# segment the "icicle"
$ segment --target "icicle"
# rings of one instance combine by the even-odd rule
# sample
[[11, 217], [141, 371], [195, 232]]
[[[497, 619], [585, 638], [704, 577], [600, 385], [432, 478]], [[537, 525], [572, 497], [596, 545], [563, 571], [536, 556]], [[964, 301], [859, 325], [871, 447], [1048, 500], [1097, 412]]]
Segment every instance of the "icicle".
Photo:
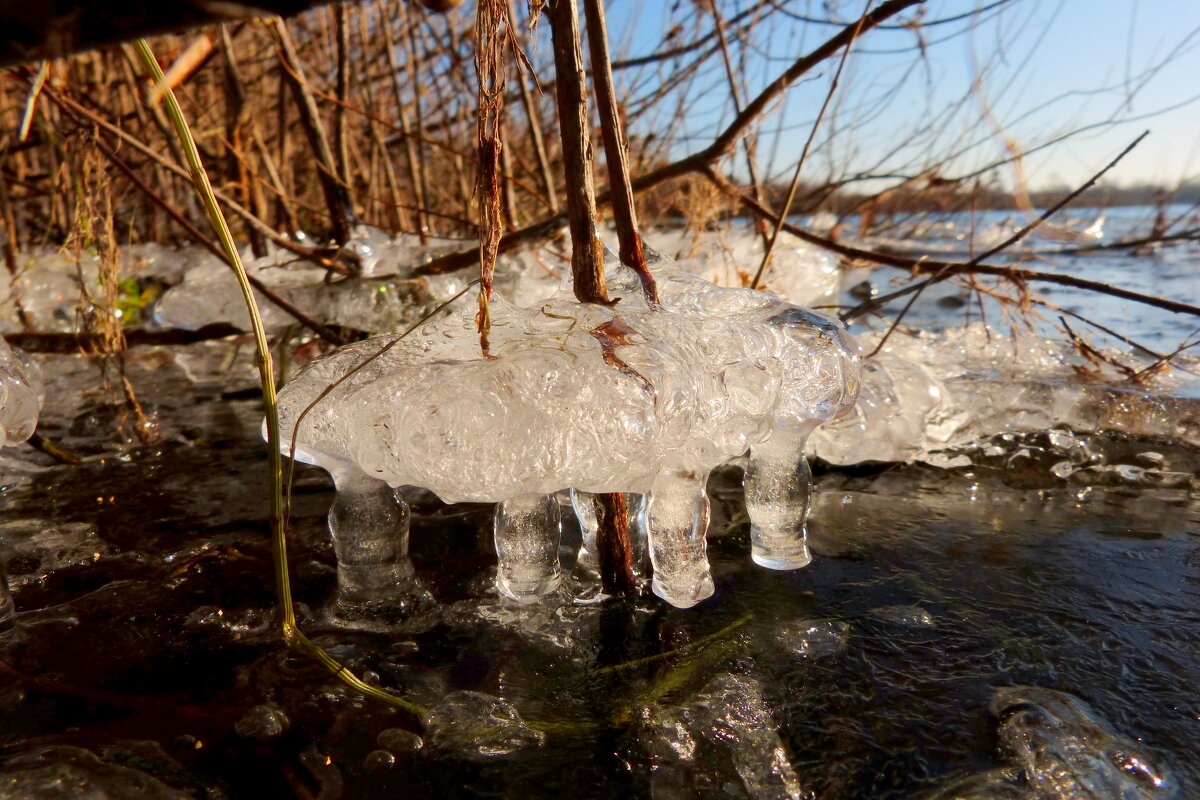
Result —
[[337, 602], [339, 616], [370, 606], [383, 605], [405, 606], [424, 591], [417, 584], [412, 564], [408, 557], [409, 517], [408, 505], [391, 486], [355, 470], [346, 470], [334, 473], [337, 494], [329, 513], [329, 524], [337, 560], [338, 587]]
[[706, 535], [709, 519], [709, 503], [706, 491], [707, 473], [664, 471], [658, 475], [648, 496], [643, 514], [647, 521], [649, 554], [653, 567], [652, 590], [661, 598], [679, 608], [688, 608], [712, 595], [714, 587], [706, 554]]
[[498, 557], [497, 587], [502, 595], [520, 603], [531, 603], [556, 589], [562, 580], [558, 550], [561, 536], [559, 503], [554, 495], [529, 494], [516, 497], [497, 505], [494, 527], [495, 544]]
[[15, 623], [15, 604], [8, 585], [6, 572], [3, 565], [0, 563], [0, 634], [11, 629]]
[[597, 544], [598, 523], [593, 502], [594, 494], [587, 492], [583, 492], [572, 488], [570, 492], [571, 504], [578, 521], [581, 530], [582, 540], [576, 563], [578, 567], [589, 573], [598, 573], [599, 567]]
[[806, 436], [777, 442], [771, 441], [752, 447], [744, 482], [746, 508], [751, 520], [752, 558], [758, 565], [777, 570], [788, 570], [803, 567], [810, 563], [811, 555], [807, 545], [807, 521], [811, 505], [811, 471], [805, 453]]

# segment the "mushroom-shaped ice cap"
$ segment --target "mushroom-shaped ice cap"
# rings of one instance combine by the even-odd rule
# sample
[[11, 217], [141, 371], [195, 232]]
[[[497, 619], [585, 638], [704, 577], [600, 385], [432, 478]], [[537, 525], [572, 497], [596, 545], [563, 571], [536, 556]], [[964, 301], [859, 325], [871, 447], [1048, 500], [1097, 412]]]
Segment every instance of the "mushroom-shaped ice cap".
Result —
[[661, 309], [646, 306], [636, 275], [613, 261], [607, 265], [610, 295], [620, 300], [611, 306], [578, 303], [567, 285], [535, 308], [518, 308], [496, 296], [492, 303], [491, 358], [481, 354], [472, 305], [466, 303], [404, 337], [380, 337], [344, 347], [306, 366], [280, 394], [281, 446], [287, 453], [295, 433], [297, 458], [338, 472], [353, 468], [395, 486], [427, 487], [448, 502], [493, 502], [572, 487], [588, 492], [646, 492], [663, 470], [705, 472], [784, 430], [811, 428], [843, 411], [857, 392], [858, 358], [838, 323], [796, 307], [769, 293], [719, 287], [678, 270], [671, 262], [658, 258], [654, 269], [662, 300]]

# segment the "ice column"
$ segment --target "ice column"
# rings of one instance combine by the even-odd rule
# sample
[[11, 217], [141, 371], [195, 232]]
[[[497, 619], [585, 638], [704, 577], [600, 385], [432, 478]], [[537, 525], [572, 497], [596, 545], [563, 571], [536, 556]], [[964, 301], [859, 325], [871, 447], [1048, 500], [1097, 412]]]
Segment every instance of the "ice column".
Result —
[[3, 564], [0, 562], [0, 634], [14, 627], [15, 613], [15, 604], [8, 585], [6, 572]]
[[414, 570], [408, 555], [409, 509], [407, 504], [392, 487], [353, 468], [333, 473], [337, 492], [329, 514], [329, 524], [337, 560], [338, 589], [337, 602], [339, 613], [352, 610], [356, 607], [406, 605], [416, 591]]
[[648, 547], [653, 569], [652, 590], [661, 598], [679, 608], [688, 608], [712, 595], [714, 587], [706, 554], [706, 534], [709, 521], [709, 503], [706, 491], [707, 473], [665, 469], [656, 478], [646, 500]]
[[752, 447], [744, 482], [746, 508], [751, 521], [752, 560], [761, 566], [778, 570], [796, 569], [810, 564], [811, 556], [808, 548], [806, 527], [811, 505], [811, 471], [805, 453], [806, 435], [802, 437], [775, 437], [764, 443]]
[[532, 603], [557, 588], [562, 578], [558, 552], [561, 535], [560, 507], [555, 495], [527, 494], [505, 501], [497, 506], [494, 525], [495, 544], [498, 558], [497, 587], [502, 595], [520, 603]]
[[[582, 542], [576, 565], [594, 574], [599, 571], [597, 540], [598, 525], [594, 502], [594, 494], [571, 489], [571, 503], [579, 523], [582, 535]], [[624, 493], [629, 512], [629, 527], [633, 569], [635, 575], [645, 576], [644, 566], [646, 561], [646, 495], [637, 493]]]

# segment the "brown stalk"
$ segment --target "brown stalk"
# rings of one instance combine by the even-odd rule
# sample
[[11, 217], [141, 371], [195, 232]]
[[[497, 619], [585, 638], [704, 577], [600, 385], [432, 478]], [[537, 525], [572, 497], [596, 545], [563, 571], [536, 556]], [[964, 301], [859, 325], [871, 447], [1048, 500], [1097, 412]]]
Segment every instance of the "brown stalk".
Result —
[[[674, 179], [691, 174], [714, 175], [711, 165], [729, 152], [745, 129], [800, 77], [837, 52], [856, 36], [856, 30], [863, 34], [892, 16], [923, 0], [889, 0], [856, 22], [844, 28], [821, 45], [797, 61], [757, 95], [716, 138], [710, 145], [696, 153], [668, 164], [631, 180], [631, 187], [635, 194], [646, 191]], [[543, 218], [503, 237], [499, 246], [501, 252], [552, 235], [569, 217], [559, 214]], [[417, 270], [417, 274], [439, 274], [456, 270], [477, 262], [478, 250], [470, 250], [433, 259]], [[596, 200], [600, 203], [610, 202], [611, 196], [603, 192]], [[564, 105], [560, 98], [560, 122]], [[564, 160], [566, 160], [566, 139], [564, 139]], [[555, 54], [557, 64], [559, 53], [556, 47]]]
[[621, 123], [614, 90], [603, 0], [584, 0], [593, 82], [600, 114], [600, 125], [609, 179], [609, 190], [619, 242], [619, 255], [622, 262], [637, 273], [647, 302], [652, 307], [659, 306], [659, 297], [656, 283], [647, 266], [643, 243], [638, 228], [637, 214], [630, 182], [625, 142], [621, 132]]
[[489, 342], [490, 322], [489, 304], [498, 248], [504, 225], [499, 182], [503, 144], [501, 132], [505, 75], [504, 42], [504, 29], [507, 23], [507, 5], [501, 0], [478, 0], [475, 19], [478, 104], [476, 131], [478, 151], [477, 190], [479, 202], [480, 276], [479, 306], [476, 321], [480, 336], [480, 347], [485, 357], [491, 357]]
[[[741, 86], [736, 75], [729, 50], [724, 24], [717, 0], [708, 0], [708, 6], [713, 18], [714, 27], [733, 106], [735, 113], [741, 113], [742, 107]], [[751, 190], [756, 200], [765, 204], [762, 184], [758, 176], [756, 149], [756, 135], [749, 133], [741, 139], [745, 154]], [[766, 227], [760, 224], [757, 229], [765, 244], [769, 248]]]
[[336, 23], [337, 47], [337, 70], [336, 93], [340, 103], [334, 107], [334, 130], [337, 173], [341, 183], [346, 187], [351, 187], [349, 168], [349, 147], [347, 126], [346, 109], [352, 77], [351, 71], [349, 27], [348, 21], [349, 7], [344, 3], [339, 3], [334, 8]]
[[[577, 6], [575, 0], [556, 0], [547, 12], [550, 19], [559, 115], [566, 177], [567, 207], [572, 243], [572, 271], [575, 296], [580, 302], [611, 305], [605, 285], [602, 250], [597, 234], [597, 213], [592, 175], [591, 150]], [[602, 585], [605, 593], [633, 596], [637, 591], [632, 569], [628, 514], [624, 497], [619, 494], [598, 494], [597, 499], [598, 522], [597, 543], [602, 569]]]
[[[792, 177], [787, 196], [779, 213], [779, 218], [766, 242], [763, 258], [749, 288], [757, 289], [769, 263], [783, 223], [789, 214], [795, 199], [801, 174], [817, 132], [838, 86], [840, 78], [855, 39], [861, 32], [857, 30], [844, 47], [842, 54], [819, 112], [810, 129]], [[763, 198], [755, 183], [755, 199], [762, 204]]]
[[[243, 160], [236, 154], [242, 150], [243, 132], [250, 121], [250, 113], [244, 81], [227, 26], [221, 26], [221, 49], [225, 64], [226, 116], [226, 137], [228, 141], [227, 180], [239, 187], [242, 204], [258, 206], [256, 202], [261, 196], [254, 193], [248, 171]], [[266, 255], [265, 239], [260, 232], [249, 227], [248, 233], [253, 253], [257, 258]], [[255, 210], [261, 216], [263, 209], [256, 206]]]
[[[423, 62], [417, 45], [415, 29], [419, 21], [410, 18], [408, 4], [400, 2], [401, 22], [407, 35], [405, 40], [408, 47], [408, 57], [405, 62], [407, 67], [409, 80], [413, 93], [413, 115], [416, 153], [418, 164], [422, 165], [418, 171], [420, 207], [428, 208], [429, 190], [427, 171], [423, 168], [423, 144], [425, 139], [425, 126], [422, 102], [422, 94]], [[426, 215], [422, 229], [422, 242], [426, 241], [424, 232], [429, 224], [429, 219]], [[422, 13], [418, 8], [416, 15], [421, 17]]]
[[[121, 129], [111, 124], [71, 98], [59, 95], [47, 85], [42, 93], [69, 113], [77, 114], [96, 124], [122, 141], [127, 143], [165, 169], [183, 178], [188, 178], [188, 172], [155, 150]], [[214, 193], [225, 208], [233, 212], [279, 246], [322, 266], [339, 271], [335, 265], [321, 257], [322, 251], [300, 245], [280, 234], [227, 194], [214, 187]]]
[[575, 295], [580, 302], [610, 305], [603, 270], [603, 252], [597, 236], [597, 208], [592, 172], [591, 149], [585, 90], [585, 80], [575, 0], [557, 0], [546, 10], [550, 20], [554, 56], [558, 111], [567, 189], [567, 213], [572, 242], [572, 269]]
[[[539, 168], [539, 172], [548, 209], [553, 215], [559, 212], [559, 204], [549, 160], [542, 131], [541, 117], [529, 86], [528, 80], [523, 69], [516, 69], [522, 104], [528, 121], [531, 141]], [[513, 18], [511, 0], [509, 0], [509, 9], [510, 19]]]
[[298, 110], [301, 125], [317, 163], [317, 176], [324, 194], [329, 215], [333, 239], [341, 246], [350, 240], [352, 233], [353, 208], [347, 188], [338, 178], [339, 171], [314, 98], [311, 92], [297, 51], [286, 21], [276, 20], [273, 27], [280, 50], [279, 54], [284, 76], [290, 88]]
[[417, 141], [413, 136], [404, 99], [400, 75], [400, 68], [396, 60], [394, 40], [387, 10], [385, 7], [381, 14], [382, 31], [384, 35], [385, 51], [390, 69], [398, 119], [401, 127], [407, 167], [417, 209], [417, 230], [422, 244], [427, 243], [429, 230], [424, 189], [425, 180], [421, 160], [417, 151]]

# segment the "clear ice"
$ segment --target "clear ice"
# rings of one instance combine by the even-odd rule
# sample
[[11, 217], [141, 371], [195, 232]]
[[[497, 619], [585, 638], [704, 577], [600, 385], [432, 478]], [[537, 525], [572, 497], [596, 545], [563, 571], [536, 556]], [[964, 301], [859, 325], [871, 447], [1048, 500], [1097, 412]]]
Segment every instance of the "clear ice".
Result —
[[44, 396], [40, 369], [19, 350], [14, 350], [0, 337], [0, 447], [25, 441], [34, 432]]
[[991, 708], [999, 720], [998, 736], [1004, 747], [1012, 753], [1037, 797], [1049, 800], [1150, 800], [1176, 796], [1177, 784], [1157, 763], [1157, 759], [1144, 744], [1116, 733], [1083, 701], [1069, 694], [1039, 687], [1015, 686], [998, 689]]
[[[34, 432], [44, 396], [42, 377], [37, 365], [18, 350], [13, 350], [0, 336], [0, 447], [26, 441]], [[0, 561], [0, 633], [13, 627], [16, 612], [7, 577], [4, 563]], [[0, 534], [0, 545], [4, 537]]]
[[[865, 461], [924, 461], [939, 466], [955, 466], [954, 454], [996, 435], [1063, 430], [1078, 433], [1112, 432], [1137, 438], [1171, 440], [1200, 447], [1200, 427], [1195, 423], [1200, 406], [1193, 386], [1177, 393], [1162, 390], [1181, 380], [1168, 372], [1159, 377], [1159, 388], [1144, 388], [1130, 383], [1121, 376], [1098, 374], [1081, 381], [1076, 368], [1090, 374], [1095, 365], [1085, 362], [1072, 344], [1049, 339], [1027, 330], [998, 333], [979, 322], [941, 332], [892, 336], [878, 355], [863, 361], [859, 404], [844, 418], [818, 428], [811, 437], [812, 453], [834, 464], [853, 464]], [[1065, 479], [1090, 465], [1065, 463], [1055, 476]], [[875, 337], [862, 336], [865, 351], [874, 349]]]
[[329, 527], [332, 535], [337, 563], [337, 611], [342, 618], [372, 617], [376, 612], [397, 613], [414, 604], [422, 592], [408, 553], [410, 511], [407, 502], [394, 488], [351, 467], [344, 467], [333, 472], [336, 489], [335, 499], [329, 512]]
[[531, 309], [513, 305], [498, 294], [492, 304], [491, 358], [482, 357], [471, 304], [465, 301], [405, 337], [379, 337], [344, 347], [307, 365], [280, 394], [282, 449], [288, 453], [299, 415], [324, 390], [344, 378], [301, 419], [296, 434], [296, 457], [336, 472], [348, 465], [393, 487], [422, 486], [449, 502], [501, 502], [496, 524], [500, 592], [516, 599], [531, 600], [558, 585], [557, 526], [549, 497], [562, 490], [644, 494], [649, 556], [654, 565], [653, 591], [672, 603], [686, 608], [713, 593], [704, 544], [709, 515], [704, 483], [712, 469], [751, 450], [763, 456], [756, 476], [788, 467], [762, 490], [793, 508], [788, 519], [763, 519], [762, 562], [779, 567], [800, 566], [807, 489], [782, 487], [789, 479], [804, 481], [804, 438], [813, 427], [849, 411], [858, 391], [858, 352], [840, 324], [764, 291], [720, 288], [656, 256], [651, 258], [663, 302], [661, 310], [647, 307], [635, 274], [612, 260], [607, 265], [609, 292], [620, 301], [611, 307], [577, 303], [568, 283]]
[[498, 561], [497, 587], [502, 595], [520, 603], [533, 602], [557, 588], [562, 578], [559, 560], [559, 545], [561, 537], [560, 506], [555, 495], [533, 495], [516, 496], [498, 504], [495, 514], [494, 540]]

